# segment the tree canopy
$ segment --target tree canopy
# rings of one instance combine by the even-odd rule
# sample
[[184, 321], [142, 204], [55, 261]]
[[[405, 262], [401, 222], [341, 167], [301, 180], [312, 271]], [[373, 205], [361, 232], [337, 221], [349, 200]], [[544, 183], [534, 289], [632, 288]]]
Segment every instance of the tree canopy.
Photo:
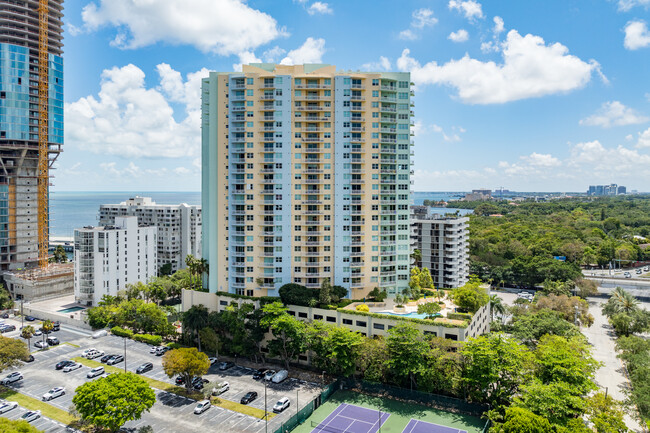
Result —
[[26, 344], [22, 341], [16, 339], [3, 336], [0, 336], [0, 372], [13, 367], [21, 365], [21, 361], [27, 360], [30, 354]]
[[207, 373], [210, 366], [208, 356], [204, 353], [199, 351], [195, 348], [180, 348], [169, 351], [163, 355], [162, 364], [165, 373], [169, 378], [179, 375], [185, 380], [185, 386], [190, 390], [193, 377], [201, 376]]

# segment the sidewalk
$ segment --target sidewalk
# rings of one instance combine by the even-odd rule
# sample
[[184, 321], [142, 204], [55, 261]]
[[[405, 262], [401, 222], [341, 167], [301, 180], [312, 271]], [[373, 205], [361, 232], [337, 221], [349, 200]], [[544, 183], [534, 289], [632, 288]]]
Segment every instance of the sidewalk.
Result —
[[[623, 391], [629, 386], [629, 382], [625, 376], [622, 361], [616, 357], [617, 353], [615, 347], [615, 335], [605, 316], [601, 312], [600, 304], [603, 300], [596, 298], [588, 298], [589, 304], [589, 312], [594, 316], [594, 324], [589, 328], [582, 328], [583, 333], [593, 347], [593, 357], [604, 364], [600, 369], [596, 371], [595, 380], [602, 390], [607, 389], [608, 394], [617, 400], [624, 401], [626, 397]], [[640, 433], [644, 432], [638, 422], [626, 413], [625, 422], [628, 427], [635, 432]]]

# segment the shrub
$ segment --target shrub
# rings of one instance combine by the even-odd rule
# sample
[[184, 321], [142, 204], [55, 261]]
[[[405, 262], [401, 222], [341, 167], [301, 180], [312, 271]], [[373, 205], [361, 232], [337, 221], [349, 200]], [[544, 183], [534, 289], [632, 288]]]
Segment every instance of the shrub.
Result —
[[143, 342], [152, 345], [157, 346], [161, 344], [162, 342], [162, 337], [158, 335], [144, 334], [137, 334], [133, 336], [133, 340]]
[[111, 328], [111, 332], [113, 335], [130, 338], [133, 338], [133, 332], [130, 330], [122, 328], [118, 326], [114, 326], [116, 327]]
[[180, 349], [178, 348], [188, 347], [179, 343], [173, 342], [168, 344], [167, 343], [167, 348], [168, 347], [171, 349]]
[[359, 304], [361, 305], [357, 305], [355, 309], [356, 309], [356, 311], [364, 312], [368, 312], [370, 311], [369, 307], [365, 304]]
[[473, 316], [472, 314], [468, 313], [450, 313], [452, 312], [446, 314], [448, 319], [459, 320], [466, 320], [471, 321]]

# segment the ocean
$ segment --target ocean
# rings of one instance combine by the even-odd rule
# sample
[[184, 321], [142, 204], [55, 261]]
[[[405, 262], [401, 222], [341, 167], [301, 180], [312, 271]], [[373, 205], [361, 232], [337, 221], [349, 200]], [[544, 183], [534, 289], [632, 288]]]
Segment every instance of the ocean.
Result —
[[90, 225], [97, 225], [99, 206], [103, 204], [114, 204], [122, 202], [136, 195], [150, 197], [158, 204], [175, 204], [186, 203], [192, 205], [201, 205], [201, 192], [61, 192], [51, 191], [50, 196], [50, 236], [55, 237], [73, 237], [74, 229]]
[[[100, 204], [114, 204], [119, 203], [137, 195], [141, 196], [150, 197], [158, 204], [175, 204], [186, 203], [192, 205], [201, 205], [201, 192], [61, 192], [51, 191], [50, 196], [50, 208], [51, 226], [50, 231], [52, 237], [73, 237], [74, 229], [90, 225], [96, 225], [98, 221], [98, 212]], [[446, 201], [459, 199], [464, 196], [465, 192], [414, 192], [412, 196], [413, 204], [421, 206], [424, 200]], [[440, 213], [453, 212], [456, 209], [436, 208], [431, 211]], [[461, 214], [465, 214], [467, 210], [461, 210]]]

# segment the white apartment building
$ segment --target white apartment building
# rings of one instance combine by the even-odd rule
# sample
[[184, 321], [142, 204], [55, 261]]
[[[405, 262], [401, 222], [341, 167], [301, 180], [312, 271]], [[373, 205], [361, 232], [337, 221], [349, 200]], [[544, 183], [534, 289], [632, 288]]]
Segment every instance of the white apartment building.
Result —
[[453, 288], [462, 286], [468, 281], [469, 269], [469, 217], [445, 217], [435, 214], [425, 218], [413, 218], [412, 223], [412, 246], [420, 250], [422, 258], [422, 267], [429, 268], [433, 280], [436, 287], [445, 288]]
[[110, 225], [94, 227], [90, 226], [75, 230], [74, 235], [75, 242], [74, 287], [75, 298], [78, 303], [89, 306], [97, 304], [104, 295], [117, 295], [118, 291], [125, 289], [126, 285], [141, 282], [145, 283], [157, 275], [157, 228], [152, 226], [138, 225], [138, 217], [132, 216], [116, 217], [114, 225]]
[[100, 206], [99, 213], [99, 225], [113, 225], [116, 217], [125, 216], [137, 216], [139, 224], [158, 227], [157, 264], [157, 270], [167, 264], [171, 264], [171, 273], [185, 267], [185, 257], [190, 254], [198, 258], [201, 257], [202, 224], [201, 211], [201, 206], [184, 204], [173, 205], [157, 204], [151, 198], [136, 196], [118, 204], [105, 204]]

